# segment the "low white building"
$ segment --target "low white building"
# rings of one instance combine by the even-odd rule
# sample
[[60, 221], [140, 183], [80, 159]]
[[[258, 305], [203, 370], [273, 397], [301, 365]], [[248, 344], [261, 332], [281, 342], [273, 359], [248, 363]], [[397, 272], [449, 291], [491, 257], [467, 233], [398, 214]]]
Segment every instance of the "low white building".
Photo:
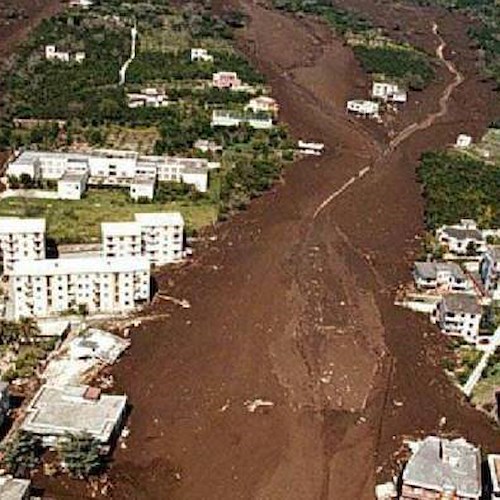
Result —
[[376, 99], [380, 99], [386, 102], [388, 101], [398, 103], [405, 103], [407, 100], [407, 92], [401, 88], [398, 84], [386, 82], [373, 82], [372, 89], [372, 97]]
[[7, 304], [7, 316], [15, 321], [25, 317], [35, 317], [42, 318], [60, 314], [69, 311], [77, 311], [82, 308], [91, 314], [98, 313], [123, 313], [132, 311], [138, 306], [148, 302], [150, 298], [150, 262], [144, 257], [91, 257], [87, 258], [59, 259], [49, 259], [34, 261], [15, 262], [9, 278], [9, 300]]
[[263, 114], [240, 114], [232, 111], [224, 110], [213, 110], [212, 115], [211, 126], [216, 127], [220, 126], [225, 127], [237, 127], [245, 123], [255, 129], [270, 129], [274, 127], [272, 116]]
[[146, 177], [136, 177], [131, 181], [130, 186], [130, 196], [132, 200], [137, 201], [142, 199], [153, 200], [154, 196], [155, 189], [156, 183], [154, 178]]
[[166, 94], [164, 90], [162, 90], [155, 88], [146, 88], [142, 89], [140, 93], [127, 93], [128, 103], [128, 107], [130, 108], [149, 107], [154, 108], [167, 107], [170, 103]]
[[347, 103], [347, 111], [366, 117], [378, 117], [379, 113], [380, 106], [378, 102], [366, 100], [349, 100]]
[[464, 134], [459, 134], [457, 138], [455, 146], [460, 149], [464, 148], [468, 148], [472, 143], [472, 137], [468, 135]]
[[413, 274], [416, 286], [420, 289], [425, 290], [438, 290], [443, 292], [458, 291], [469, 291], [473, 289], [473, 284], [466, 276], [464, 272], [458, 264], [453, 262], [415, 262]]
[[45, 258], [45, 236], [46, 226], [45, 219], [34, 219], [6, 218], [1, 217], [0, 220], [0, 250], [2, 254], [3, 270], [7, 274], [11, 272], [16, 262], [30, 260], [37, 260]]
[[183, 182], [187, 184], [192, 185], [200, 192], [207, 192], [209, 180], [209, 171], [214, 167], [207, 159], [201, 158], [189, 158], [165, 157], [163, 162], [158, 165], [158, 180], [161, 182]]
[[70, 4], [69, 2], [70, 7], [75, 7], [88, 8], [92, 6], [93, 4], [93, 0], [70, 0]]
[[438, 305], [436, 313], [437, 322], [441, 330], [444, 334], [461, 337], [468, 342], [475, 343], [478, 341], [479, 329], [482, 313], [482, 309], [475, 296], [458, 293], [453, 293], [444, 296]]
[[58, 198], [65, 200], [80, 200], [87, 188], [88, 177], [88, 173], [65, 173], [57, 182]]
[[31, 481], [28, 479], [23, 479], [15, 478], [10, 475], [4, 475], [0, 477], [0, 498], [3, 500], [30, 500], [30, 489]]
[[[71, 60], [71, 53], [66, 51], [58, 51], [55, 45], [45, 45], [45, 59], [49, 61], [53, 61], [70, 62]], [[80, 51], [75, 53], [73, 58], [75, 62], [80, 63], [86, 58], [86, 53]]]
[[192, 62], [199, 62], [197, 61], [206, 62], [212, 62], [214, 61], [214, 57], [208, 53], [207, 49], [201, 48], [191, 48], [190, 54], [190, 58]]
[[260, 96], [251, 99], [247, 105], [245, 106], [245, 110], [248, 110], [256, 114], [259, 113], [269, 113], [276, 117], [279, 111], [279, 107], [278, 103], [274, 98], [267, 96]]
[[476, 221], [469, 219], [462, 219], [459, 224], [451, 225], [444, 225], [436, 230], [436, 236], [440, 244], [446, 247], [449, 253], [459, 256], [482, 254], [486, 249], [486, 240], [481, 230], [479, 230]]
[[100, 389], [87, 386], [57, 386], [43, 385], [36, 394], [28, 406], [25, 419], [21, 425], [21, 429], [41, 437], [44, 445], [51, 448], [56, 447], [59, 440], [69, 433], [77, 436], [84, 433], [89, 435], [103, 446], [108, 446], [117, 436], [126, 411], [127, 399], [126, 395], [112, 395], [102, 394]]
[[205, 153], [210, 152], [220, 152], [223, 150], [222, 146], [212, 141], [204, 139], [199, 139], [194, 143], [193, 147], [196, 149]]
[[480, 275], [482, 283], [487, 294], [495, 301], [500, 301], [500, 245], [487, 246], [486, 252], [482, 256], [480, 264]]

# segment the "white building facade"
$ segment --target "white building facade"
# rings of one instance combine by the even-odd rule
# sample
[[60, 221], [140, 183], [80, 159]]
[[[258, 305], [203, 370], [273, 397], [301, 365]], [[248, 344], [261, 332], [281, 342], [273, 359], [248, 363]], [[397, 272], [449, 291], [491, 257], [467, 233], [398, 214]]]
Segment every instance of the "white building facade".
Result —
[[372, 97], [376, 99], [380, 99], [387, 102], [388, 101], [399, 103], [403, 103], [407, 101], [407, 92], [400, 88], [398, 84], [386, 82], [374, 82], [372, 88]]
[[483, 255], [480, 264], [480, 274], [482, 283], [487, 294], [495, 301], [500, 301], [500, 248], [499, 244], [494, 246], [488, 246], [485, 253]]
[[4, 273], [8, 274], [12, 271], [15, 263], [28, 260], [37, 260], [44, 259], [46, 250], [45, 243], [45, 236], [46, 226], [45, 219], [0, 218], [0, 250], [2, 254], [3, 268]]
[[438, 228], [436, 232], [436, 236], [440, 244], [446, 247], [449, 253], [459, 256], [463, 256], [481, 254], [486, 251], [486, 239], [474, 220], [468, 219], [462, 219], [459, 224], [447, 225]]
[[479, 334], [480, 323], [482, 315], [482, 309], [475, 296], [457, 293], [453, 293], [444, 296], [438, 305], [437, 310], [437, 322], [441, 330], [444, 334], [461, 337], [468, 342], [473, 343], [477, 343]]
[[349, 100], [346, 107], [348, 112], [351, 112], [362, 116], [369, 117], [374, 117], [378, 116], [380, 107], [379, 103], [377, 102], [365, 100]]
[[140, 257], [111, 258], [99, 257], [92, 258], [52, 259], [19, 262], [15, 264], [9, 278], [9, 302], [7, 306], [7, 315], [15, 320], [25, 317], [47, 317], [70, 311], [77, 311], [83, 307], [89, 314], [102, 313], [128, 312], [150, 300], [150, 263], [146, 258]]

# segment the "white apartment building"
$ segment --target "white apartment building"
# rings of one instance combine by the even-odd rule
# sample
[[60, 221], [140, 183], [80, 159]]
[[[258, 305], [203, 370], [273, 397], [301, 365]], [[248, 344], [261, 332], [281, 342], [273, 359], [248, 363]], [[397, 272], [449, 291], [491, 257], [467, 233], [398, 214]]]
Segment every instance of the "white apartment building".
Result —
[[[151, 182], [147, 188], [144, 179], [148, 178], [154, 181], [184, 182], [195, 186], [197, 190], [204, 192], [208, 190], [209, 170], [218, 167], [219, 163], [214, 163], [202, 158], [182, 158], [163, 156], [140, 156], [137, 152], [112, 150], [96, 150], [84, 153], [22, 151], [7, 165], [7, 175], [18, 177], [27, 173], [32, 179], [47, 180], [59, 180], [69, 174], [87, 174], [88, 178], [87, 185], [94, 185], [136, 187], [130, 191], [133, 198], [146, 197], [152, 198]], [[72, 195], [77, 196], [76, 181], [72, 178], [72, 185], [63, 181], [60, 192], [66, 196]]]
[[261, 116], [257, 114], [253, 114], [245, 115], [226, 110], [213, 110], [212, 114], [211, 125], [213, 127], [221, 126], [224, 127], [237, 127], [246, 122], [251, 127], [255, 129], [270, 129], [274, 127], [272, 116]]
[[197, 61], [206, 62], [212, 62], [214, 61], [214, 57], [208, 53], [207, 49], [201, 48], [191, 48], [190, 55], [191, 62], [199, 62]]
[[438, 290], [444, 292], [457, 291], [469, 291], [473, 289], [473, 284], [467, 277], [459, 265], [453, 262], [415, 262], [413, 274], [416, 286], [420, 289], [425, 290]]
[[500, 301], [500, 245], [488, 246], [485, 253], [483, 255], [480, 264], [480, 274], [482, 283], [487, 294], [495, 301]]
[[145, 199], [152, 200], [154, 197], [155, 187], [156, 183], [154, 178], [146, 177], [135, 177], [130, 183], [130, 196], [134, 201], [138, 201], [141, 199]]
[[129, 108], [149, 107], [156, 108], [165, 107], [169, 105], [168, 97], [164, 90], [160, 90], [155, 88], [146, 88], [142, 89], [140, 93], [128, 93], [127, 95]]
[[147, 258], [153, 265], [162, 265], [180, 261], [183, 256], [183, 248], [184, 220], [180, 212], [167, 212], [163, 213], [135, 213], [135, 222], [102, 223], [101, 227], [104, 257], [133, 257], [142, 256]]
[[57, 182], [58, 198], [65, 200], [79, 200], [85, 192], [87, 188], [88, 177], [88, 173], [74, 173], [66, 172]]
[[347, 111], [366, 117], [374, 117], [378, 116], [380, 107], [379, 103], [377, 102], [366, 100], [349, 100], [347, 103]]
[[45, 219], [22, 219], [13, 217], [11, 218], [0, 218], [0, 250], [2, 254], [3, 264], [3, 271], [7, 274], [11, 272], [16, 262], [30, 260], [39, 260], [45, 258], [45, 236], [46, 226]]
[[142, 255], [147, 258], [152, 264], [159, 265], [180, 261], [183, 257], [184, 233], [184, 220], [182, 216], [179, 212], [173, 212], [169, 213], [139, 213], [135, 214], [136, 223], [140, 226], [141, 236]]
[[437, 322], [442, 332], [449, 335], [459, 336], [468, 342], [475, 343], [478, 341], [479, 329], [482, 313], [482, 309], [476, 298], [471, 295], [456, 293], [452, 293], [444, 296], [438, 305], [436, 313], [437, 317]]
[[407, 92], [394, 83], [382, 82], [374, 82], [372, 86], [372, 98], [399, 103], [405, 103], [407, 100]]
[[92, 257], [88, 258], [31, 260], [15, 263], [9, 278], [9, 301], [7, 307], [7, 315], [15, 321], [23, 317], [47, 317], [83, 307], [90, 313], [110, 313], [127, 312], [150, 300], [150, 262], [144, 257], [107, 258], [103, 257]]
[[445, 225], [436, 230], [436, 236], [440, 244], [446, 247], [449, 253], [459, 256], [465, 256], [471, 253], [472, 255], [485, 253], [486, 247], [486, 240], [481, 230], [479, 230], [476, 221], [469, 219], [462, 219], [459, 224], [451, 225]]

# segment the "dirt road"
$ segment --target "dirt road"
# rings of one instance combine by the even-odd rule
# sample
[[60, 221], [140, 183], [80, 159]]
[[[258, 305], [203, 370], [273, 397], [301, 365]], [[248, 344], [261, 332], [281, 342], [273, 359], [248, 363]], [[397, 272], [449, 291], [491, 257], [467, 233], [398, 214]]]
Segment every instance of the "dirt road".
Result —
[[[346, 116], [343, 110], [346, 99], [366, 93], [368, 83], [349, 49], [333, 37], [324, 25], [268, 11], [249, 0], [242, 2], [252, 20], [239, 43], [267, 77], [281, 105], [281, 115], [297, 138], [323, 141], [327, 151], [322, 157], [300, 161], [287, 170], [284, 183], [213, 233], [217, 241], [207, 240], [196, 248], [196, 259], [181, 268], [159, 274], [159, 290], [178, 301], [156, 300], [151, 312], [170, 316], [143, 324], [133, 333], [133, 346], [113, 372], [121, 388], [127, 391], [133, 404], [127, 448], [118, 450], [111, 472], [114, 498], [193, 500], [371, 500], [377, 476], [388, 476], [403, 437], [438, 431], [442, 416], [447, 417], [442, 432], [460, 434], [488, 448], [500, 448], [497, 432], [487, 420], [467, 405], [439, 368], [441, 339], [424, 318], [392, 306], [397, 287], [409, 278], [410, 262], [420, 243], [414, 237], [422, 231], [422, 202], [414, 171], [420, 153], [452, 142], [460, 131], [477, 137], [489, 122], [494, 95], [475, 70], [475, 56], [465, 36], [466, 22], [446, 12], [395, 7], [380, 2], [352, 1], [388, 26], [397, 18], [411, 41], [433, 52], [441, 43], [431, 29], [433, 21], [439, 26], [443, 56], [465, 78], [459, 86], [450, 65], [439, 66], [437, 82], [413, 98], [391, 127], [405, 137], [388, 150], [390, 138], [381, 127]], [[69, 486], [49, 483], [48, 492], [57, 491], [57, 498], [82, 498]], [[273, 404], [248, 411], [259, 399]], [[178, 306], [188, 300], [190, 309]]]

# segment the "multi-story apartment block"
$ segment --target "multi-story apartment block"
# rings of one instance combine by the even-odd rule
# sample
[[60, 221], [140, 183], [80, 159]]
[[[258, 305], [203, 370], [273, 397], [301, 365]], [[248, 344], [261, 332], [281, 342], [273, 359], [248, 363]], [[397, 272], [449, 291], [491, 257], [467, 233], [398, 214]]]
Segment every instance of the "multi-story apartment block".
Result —
[[184, 228], [184, 220], [182, 216], [179, 212], [174, 212], [170, 213], [139, 213], [134, 215], [137, 223], [140, 227], [141, 233], [142, 255], [148, 258], [151, 263], [157, 265], [161, 265], [172, 262], [177, 262], [182, 259], [184, 242], [183, 238]]
[[482, 315], [482, 309], [475, 296], [457, 293], [452, 293], [444, 296], [438, 305], [437, 310], [437, 322], [442, 332], [449, 335], [454, 335], [463, 337], [467, 342], [476, 343], [478, 340], [480, 323]]
[[402, 487], [401, 500], [440, 500], [480, 500], [482, 493], [481, 460], [480, 450], [463, 439], [448, 440], [434, 436], [430, 436], [411, 446], [413, 452], [402, 474]]
[[143, 213], [135, 214], [136, 222], [102, 223], [103, 254], [107, 257], [132, 257], [141, 256], [146, 257], [153, 265], [161, 265], [180, 261], [183, 256], [183, 247], [184, 219], [178, 211], [169, 213]]
[[0, 218], [0, 250], [2, 254], [3, 262], [3, 269], [4, 273], [10, 273], [15, 263], [20, 261], [45, 259], [45, 236], [46, 224], [44, 219], [22, 219], [14, 218]]
[[462, 219], [459, 224], [449, 225], [445, 225], [436, 230], [436, 236], [440, 244], [444, 245], [450, 253], [460, 256], [480, 254], [486, 250], [486, 241], [482, 231], [478, 229], [477, 223], [473, 220], [469, 219]]
[[480, 264], [480, 276], [485, 290], [492, 299], [496, 301], [500, 301], [500, 246], [496, 245], [497, 246], [488, 246], [486, 251], [483, 255]]
[[[119, 186], [130, 187], [132, 197], [136, 199], [143, 197], [153, 198], [154, 181], [182, 182], [193, 185], [201, 192], [207, 192], [208, 186], [209, 170], [218, 167], [219, 163], [214, 163], [202, 158], [179, 158], [163, 156], [140, 156], [136, 151], [98, 150], [85, 153], [49, 152], [27, 151], [22, 152], [8, 164], [7, 175], [18, 177], [25, 174], [36, 180], [60, 180], [60, 192], [67, 199], [73, 199], [86, 188], [86, 185]], [[75, 175], [85, 175], [85, 180], [83, 185]]]
[[127, 312], [148, 301], [150, 297], [150, 263], [145, 257], [111, 258], [99, 257], [72, 259], [49, 259], [34, 261], [25, 261], [15, 263], [9, 279], [9, 301], [7, 307], [7, 315], [15, 320], [25, 317], [46, 317], [83, 307], [90, 313], [105, 312]]
[[471, 281], [467, 279], [466, 275], [458, 264], [453, 262], [415, 262], [413, 274], [416, 285], [419, 289], [428, 290], [439, 290], [444, 292], [451, 291], [467, 291], [473, 288]]

